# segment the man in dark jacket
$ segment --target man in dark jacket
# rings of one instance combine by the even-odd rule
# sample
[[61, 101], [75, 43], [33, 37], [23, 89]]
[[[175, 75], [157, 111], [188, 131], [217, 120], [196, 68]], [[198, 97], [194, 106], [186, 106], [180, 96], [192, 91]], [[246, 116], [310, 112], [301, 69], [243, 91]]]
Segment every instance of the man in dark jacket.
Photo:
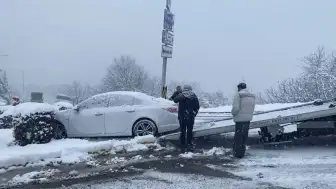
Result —
[[180, 138], [182, 148], [186, 147], [185, 142], [186, 134], [187, 132], [187, 146], [192, 146], [192, 135], [195, 118], [200, 108], [198, 97], [196, 95], [192, 90], [192, 87], [188, 85], [185, 85], [183, 89], [182, 93], [179, 94], [173, 99], [175, 103], [179, 103], [178, 117], [180, 124], [181, 134]]
[[182, 90], [181, 86], [177, 86], [176, 89], [176, 90], [173, 94], [169, 99], [169, 100], [173, 101], [173, 100], [176, 96], [182, 92]]

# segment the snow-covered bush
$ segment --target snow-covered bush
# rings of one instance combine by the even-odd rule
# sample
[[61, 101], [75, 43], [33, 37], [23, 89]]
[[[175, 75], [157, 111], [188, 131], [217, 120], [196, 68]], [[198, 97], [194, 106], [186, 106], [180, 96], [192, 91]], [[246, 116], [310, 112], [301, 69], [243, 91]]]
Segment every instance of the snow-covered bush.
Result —
[[58, 110], [57, 106], [52, 105], [44, 103], [35, 103], [30, 102], [26, 103], [23, 103], [16, 106], [12, 106], [7, 109], [0, 117], [0, 128], [13, 128], [13, 135], [16, 143], [20, 145], [25, 145], [35, 143], [48, 143], [54, 136], [55, 130], [54, 126], [57, 125], [57, 121], [53, 118], [53, 114]]
[[16, 116], [9, 115], [5, 116], [4, 116], [0, 118], [0, 129], [9, 129], [14, 127], [16, 123], [17, 125], [18, 121], [18, 117], [20, 116]]
[[13, 128], [15, 122], [15, 118], [11, 115], [7, 115], [3, 116], [2, 114], [11, 107], [9, 106], [0, 106], [0, 129], [4, 129]]
[[16, 106], [5, 106], [7, 107], [0, 109], [4, 111], [3, 112], [0, 116], [0, 129], [6, 129], [15, 127], [21, 121], [21, 117], [25, 117], [27, 115], [33, 114], [39, 112], [53, 112], [58, 109], [54, 106], [48, 104], [42, 103], [36, 103], [26, 102], [28, 103], [23, 103]]
[[53, 125], [56, 121], [54, 119], [52, 115], [52, 112], [38, 112], [36, 113], [28, 114], [19, 117], [18, 122], [15, 126], [13, 132], [14, 137], [15, 141], [18, 145], [23, 146], [28, 144], [32, 144], [47, 143], [51, 141], [52, 138], [53, 140], [54, 134], [54, 129]]

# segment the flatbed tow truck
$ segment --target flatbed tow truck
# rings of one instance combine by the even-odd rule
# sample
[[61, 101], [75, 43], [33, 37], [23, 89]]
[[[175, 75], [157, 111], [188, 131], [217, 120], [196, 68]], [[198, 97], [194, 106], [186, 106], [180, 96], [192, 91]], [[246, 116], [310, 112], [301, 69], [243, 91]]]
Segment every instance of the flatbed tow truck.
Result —
[[[297, 124], [297, 131], [290, 133], [291, 136], [297, 138], [314, 135], [314, 136], [323, 135], [336, 134], [336, 98], [331, 100], [316, 100], [312, 102], [306, 103], [300, 105], [262, 112], [255, 113], [251, 122], [250, 129], [260, 128], [259, 134], [261, 135], [260, 141], [264, 143], [288, 141], [289, 137], [284, 135], [282, 127], [289, 124]], [[231, 116], [226, 118], [200, 122], [195, 125], [193, 133], [194, 138], [233, 132], [235, 131], [235, 124]], [[176, 132], [170, 134], [164, 135], [159, 138], [160, 141], [178, 140], [181, 132]]]

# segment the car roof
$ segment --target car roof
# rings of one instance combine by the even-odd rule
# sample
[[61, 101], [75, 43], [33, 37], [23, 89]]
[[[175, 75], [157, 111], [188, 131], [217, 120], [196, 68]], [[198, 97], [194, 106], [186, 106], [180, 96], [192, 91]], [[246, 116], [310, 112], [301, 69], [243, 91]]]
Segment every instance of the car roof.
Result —
[[103, 93], [92, 96], [91, 98], [96, 98], [105, 97], [111, 95], [121, 95], [132, 96], [141, 100], [144, 101], [150, 102], [150, 104], [154, 104], [152, 103], [158, 104], [156, 103], [163, 104], [172, 104], [172, 102], [168, 100], [164, 99], [156, 98], [152, 96], [148, 95], [144, 93], [131, 91], [113, 91], [111, 92]]
[[138, 96], [142, 97], [140, 96], [145, 97], [152, 97], [148, 95], [140, 92], [128, 91], [111, 91], [113, 92], [108, 92], [99, 94], [92, 96], [93, 98], [105, 96], [114, 95], [121, 95], [134, 96], [134, 97]]

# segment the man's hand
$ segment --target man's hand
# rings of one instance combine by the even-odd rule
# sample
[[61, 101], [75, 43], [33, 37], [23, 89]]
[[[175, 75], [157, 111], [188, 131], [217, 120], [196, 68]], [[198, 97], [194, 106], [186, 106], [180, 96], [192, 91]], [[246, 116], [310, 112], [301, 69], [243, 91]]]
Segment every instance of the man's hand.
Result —
[[170, 96], [169, 100], [174, 101], [174, 98], [180, 93], [177, 91], [175, 91], [171, 97]]

